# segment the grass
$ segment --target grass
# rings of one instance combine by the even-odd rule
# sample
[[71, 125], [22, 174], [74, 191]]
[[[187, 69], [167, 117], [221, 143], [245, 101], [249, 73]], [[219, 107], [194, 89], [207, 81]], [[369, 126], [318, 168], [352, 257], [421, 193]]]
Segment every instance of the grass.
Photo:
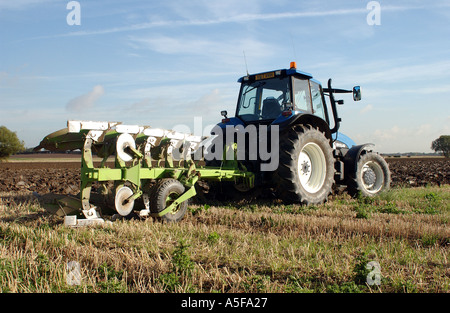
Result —
[[[345, 194], [335, 196], [323, 205], [309, 207], [276, 203], [224, 203], [219, 206], [209, 205], [191, 205], [185, 218], [180, 223], [163, 223], [152, 220], [124, 220], [93, 227], [75, 228], [64, 227], [61, 219], [47, 214], [34, 199], [25, 194], [3, 194], [0, 203], [0, 292], [91, 292], [102, 293], [115, 292], [200, 292], [339, 293], [402, 293], [407, 292], [446, 293], [450, 292], [449, 257], [450, 185], [439, 187], [394, 189], [377, 197], [352, 199]], [[375, 274], [369, 264], [379, 264], [380, 271]], [[79, 266], [74, 269], [67, 268], [71, 261]], [[380, 280], [369, 280], [376, 276]]]

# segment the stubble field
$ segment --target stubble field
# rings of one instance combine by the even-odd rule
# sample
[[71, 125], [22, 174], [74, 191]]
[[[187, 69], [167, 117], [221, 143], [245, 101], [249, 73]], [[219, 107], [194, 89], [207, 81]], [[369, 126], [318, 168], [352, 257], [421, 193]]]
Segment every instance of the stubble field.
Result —
[[62, 223], [62, 219], [48, 214], [31, 195], [33, 191], [44, 193], [77, 194], [79, 181], [79, 163], [62, 159], [48, 163], [34, 161], [2, 163], [0, 170], [0, 292], [7, 292], [238, 292], [275, 293], [329, 292], [428, 292], [448, 293], [450, 289], [450, 232], [449, 228], [450, 208], [450, 161], [443, 159], [389, 158], [393, 182], [392, 190], [375, 198], [352, 199], [345, 193], [333, 194], [327, 203], [317, 206], [285, 205], [275, 198], [248, 198], [225, 202], [191, 202], [187, 215], [181, 222], [174, 224], [162, 223], [151, 218], [116, 221], [93, 227], [67, 228]]

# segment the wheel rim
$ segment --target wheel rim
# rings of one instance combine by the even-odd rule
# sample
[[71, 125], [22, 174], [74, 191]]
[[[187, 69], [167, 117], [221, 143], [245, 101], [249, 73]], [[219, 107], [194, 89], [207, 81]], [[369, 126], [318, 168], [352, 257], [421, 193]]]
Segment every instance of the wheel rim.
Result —
[[326, 161], [325, 156], [320, 146], [314, 143], [309, 143], [304, 146], [299, 155], [298, 162], [298, 171], [300, 182], [303, 187], [307, 192], [311, 193], [315, 193], [321, 189], [325, 181], [326, 173]]
[[115, 198], [115, 207], [117, 212], [122, 216], [126, 216], [130, 214], [133, 208], [134, 204], [134, 200], [129, 200], [129, 198], [133, 196], [133, 191], [128, 187], [124, 186], [117, 190]]
[[363, 186], [367, 192], [372, 193], [376, 193], [381, 190], [383, 185], [384, 179], [384, 174], [381, 165], [376, 162], [372, 161], [368, 161], [362, 166], [361, 175], [361, 181]]

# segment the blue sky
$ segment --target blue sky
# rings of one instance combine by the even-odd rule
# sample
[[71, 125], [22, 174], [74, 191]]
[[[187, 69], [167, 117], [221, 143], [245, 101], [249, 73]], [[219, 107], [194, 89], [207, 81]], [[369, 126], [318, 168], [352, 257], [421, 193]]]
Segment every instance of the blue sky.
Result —
[[361, 85], [363, 98], [362, 102], [353, 102], [349, 96], [344, 95], [345, 105], [338, 107], [342, 121], [341, 131], [360, 143], [373, 142], [379, 152], [430, 152], [431, 141], [443, 134], [450, 134], [450, 2], [442, 0], [427, 1], [380, 1], [380, 25], [369, 25], [366, 18], [371, 12], [365, 0], [333, 1], [296, 1], [288, 0], [266, 1], [205, 0], [187, 1], [105, 1], [79, 0], [81, 25], [68, 25], [66, 17], [71, 11], [66, 8], [68, 0], [0, 0], [0, 124], [16, 132], [28, 147], [34, 147], [46, 134], [65, 127], [68, 119], [111, 121], [183, 130], [179, 125], [184, 125], [194, 132], [194, 119], [201, 117], [203, 128], [221, 120], [220, 111], [225, 109], [234, 114], [239, 88], [237, 79], [246, 74], [245, 53], [249, 72], [254, 73], [289, 67], [290, 61], [296, 61], [299, 68], [310, 73], [324, 85], [331, 76], [335, 88], [350, 88], [355, 85]]

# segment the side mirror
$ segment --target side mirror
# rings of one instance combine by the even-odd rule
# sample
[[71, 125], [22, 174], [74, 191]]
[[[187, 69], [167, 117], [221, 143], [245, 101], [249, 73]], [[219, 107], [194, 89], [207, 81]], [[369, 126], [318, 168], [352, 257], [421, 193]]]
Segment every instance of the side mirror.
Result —
[[221, 116], [224, 116], [222, 117], [227, 118], [227, 114], [228, 114], [226, 110], [222, 111], [221, 112]]
[[353, 100], [356, 101], [360, 101], [361, 99], [361, 91], [360, 86], [357, 86], [353, 87]]

